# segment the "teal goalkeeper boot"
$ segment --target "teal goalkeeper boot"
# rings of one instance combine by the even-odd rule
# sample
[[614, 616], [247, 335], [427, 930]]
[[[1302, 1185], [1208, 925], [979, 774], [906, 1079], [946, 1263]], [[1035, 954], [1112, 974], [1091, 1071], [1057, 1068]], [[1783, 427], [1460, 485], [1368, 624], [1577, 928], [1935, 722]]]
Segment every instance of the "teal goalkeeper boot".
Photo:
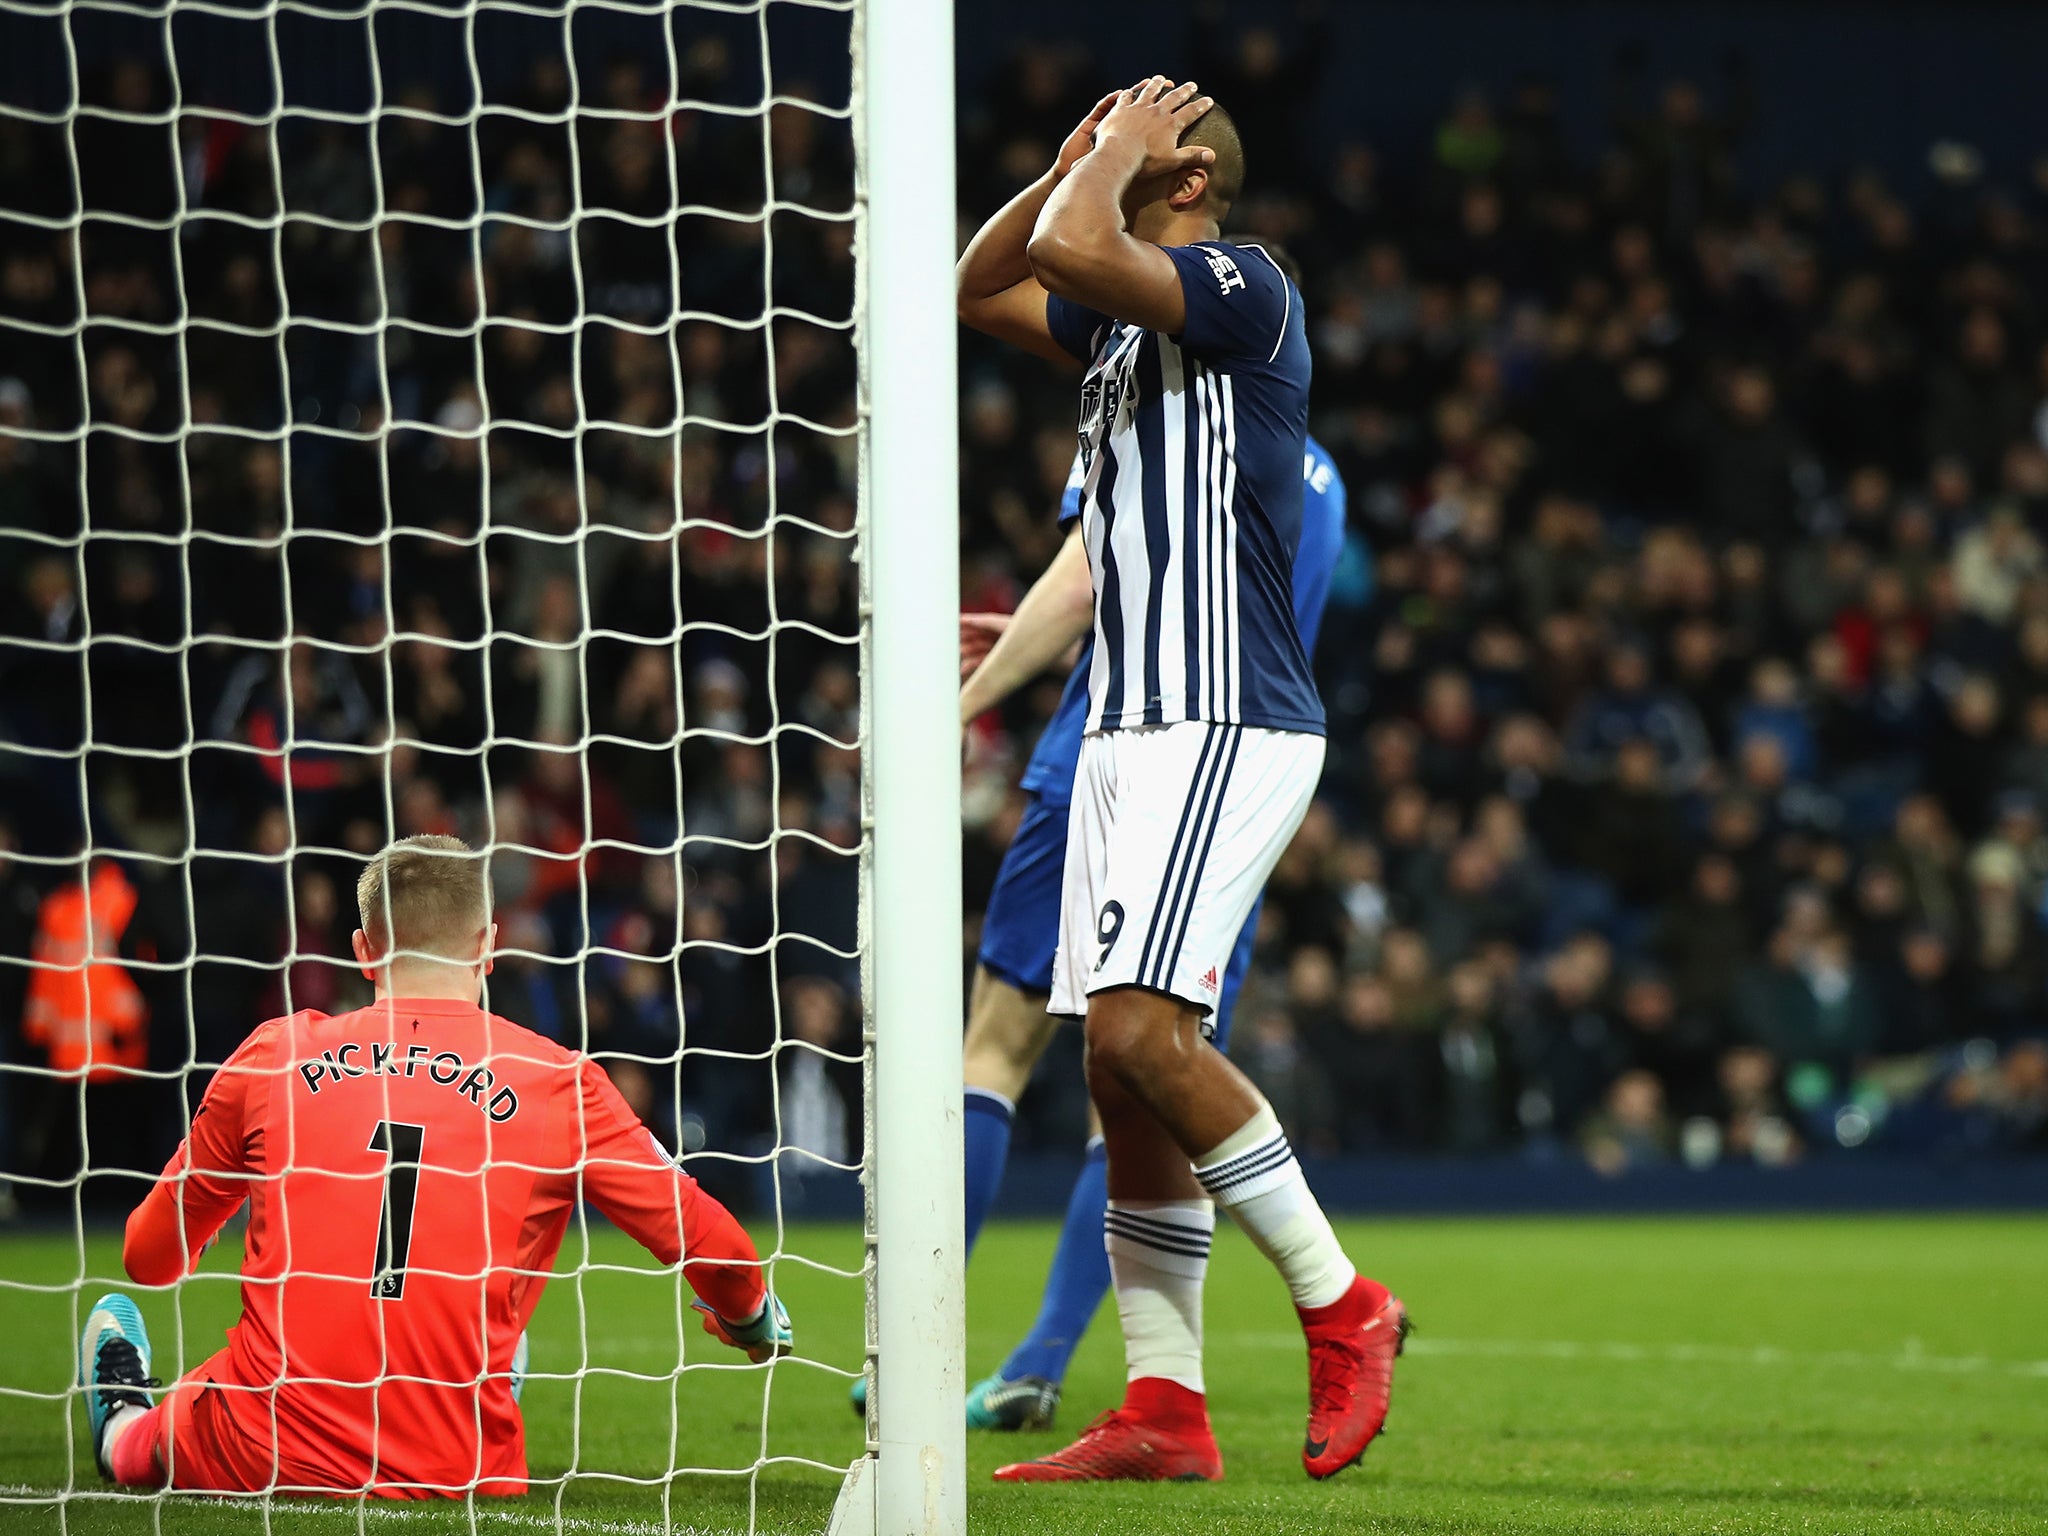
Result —
[[1061, 1397], [1060, 1384], [1040, 1376], [1027, 1376], [1011, 1382], [995, 1374], [971, 1387], [966, 1402], [967, 1427], [971, 1429], [1007, 1432], [1048, 1429], [1052, 1426]]
[[528, 1332], [522, 1331], [515, 1347], [514, 1355], [510, 1365], [509, 1384], [511, 1395], [516, 1404], [520, 1401], [530, 1367], [530, 1341]]
[[[1003, 1432], [1051, 1428], [1061, 1396], [1060, 1385], [1041, 1377], [1026, 1377], [1012, 1383], [994, 1375], [972, 1387], [966, 1401], [967, 1428]], [[866, 1417], [867, 1383], [865, 1376], [853, 1380], [849, 1392], [849, 1403], [856, 1416]]]
[[77, 1383], [84, 1395], [91, 1443], [101, 1474], [111, 1480], [114, 1474], [102, 1445], [107, 1421], [117, 1409], [132, 1407], [147, 1410], [153, 1403], [148, 1389], [160, 1384], [150, 1377], [150, 1347], [146, 1327], [134, 1301], [124, 1294], [110, 1293], [97, 1300], [86, 1320], [79, 1344]]

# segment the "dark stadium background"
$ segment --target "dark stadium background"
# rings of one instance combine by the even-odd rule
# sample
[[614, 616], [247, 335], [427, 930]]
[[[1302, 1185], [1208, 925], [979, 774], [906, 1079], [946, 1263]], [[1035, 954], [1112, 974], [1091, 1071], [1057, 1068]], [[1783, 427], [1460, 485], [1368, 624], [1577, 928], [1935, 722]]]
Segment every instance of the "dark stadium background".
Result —
[[[1318, 366], [1314, 425], [1348, 478], [1354, 533], [1318, 658], [1334, 745], [1323, 799], [1276, 878], [1237, 1047], [1340, 1205], [2016, 1203], [2048, 1199], [2048, 975], [2041, 946], [2048, 830], [2048, 146], [2034, 108], [2048, 15], [2020, 5], [1050, 5], [961, 9], [961, 219], [973, 221], [1036, 172], [1106, 79], [1195, 71], [1240, 117], [1253, 170], [1239, 222], [1300, 258]], [[618, 1072], [653, 1125], [688, 1148], [762, 1149], [776, 1071], [788, 1136], [827, 1155], [857, 1146], [852, 898], [853, 722], [850, 419], [850, 142], [839, 120], [785, 106], [770, 124], [776, 325], [763, 344], [762, 121], [705, 111], [645, 122], [288, 125], [282, 190], [263, 141], [201, 108], [266, 109], [269, 60], [262, 22], [186, 15], [174, 22], [187, 125], [80, 124], [86, 207], [167, 216], [181, 165], [198, 220], [183, 241], [87, 219], [85, 379], [62, 327], [75, 317], [50, 230], [0, 214], [0, 627], [26, 641], [97, 640], [89, 660], [0, 640], [0, 742], [76, 749], [89, 670], [94, 742], [84, 782], [99, 846], [177, 853], [184, 714], [198, 726], [191, 899], [176, 868], [134, 858], [136, 958], [203, 955], [192, 982], [142, 967], [152, 1068], [218, 1061], [268, 1011], [346, 1000], [349, 970], [284, 954], [345, 954], [351, 864], [311, 855], [282, 870], [284, 793], [253, 755], [202, 743], [264, 741], [289, 686], [304, 700], [297, 842], [365, 852], [392, 831], [482, 830], [487, 798], [509, 852], [498, 874], [509, 936], [559, 962], [505, 964], [492, 996], [513, 1017], [607, 1051], [659, 1059], [679, 1037], [740, 1055]], [[1049, 512], [1071, 449], [1069, 387], [1039, 365], [963, 336], [963, 573], [970, 607], [1007, 607], [1053, 550]], [[582, 101], [642, 112], [671, 94], [740, 108], [761, 96], [755, 21], [684, 9], [670, 16], [680, 83], [657, 15], [579, 12], [571, 53]], [[562, 104], [557, 21], [403, 13], [376, 24], [386, 101], [464, 113], [473, 45], [486, 106]], [[391, 209], [455, 221], [504, 210], [557, 219], [579, 170], [584, 344], [520, 329], [577, 313], [564, 244], [493, 222], [485, 238], [400, 219], [383, 236], [395, 321], [386, 341], [295, 323], [285, 353], [204, 323], [275, 324], [281, 279], [294, 320], [361, 320], [371, 285], [370, 237], [292, 223], [292, 211], [366, 218], [374, 154]], [[1019, 807], [1010, 786], [1054, 690], [1040, 687], [974, 731], [968, 768], [968, 933]], [[84, 809], [73, 763], [0, 748], [0, 846], [59, 861], [75, 853]], [[74, 19], [85, 99], [142, 111], [167, 104], [161, 22], [94, 10]], [[1025, 1102], [1009, 1209], [1061, 1196], [1084, 1113], [1071, 1038]], [[180, 1080], [89, 1086], [95, 1166], [154, 1172], [184, 1123]], [[10, 1071], [0, 1121], [11, 1173], [63, 1180], [77, 1171], [76, 1086]], [[290, 12], [276, 26], [288, 103], [360, 110], [370, 70], [332, 23]], [[772, 5], [776, 90], [844, 105], [844, 18]], [[0, 115], [0, 208], [62, 218], [72, 207], [61, 134]], [[0, 96], [47, 112], [65, 98], [61, 19], [9, 11], [0, 23]], [[580, 408], [595, 642], [570, 696], [534, 641], [577, 636], [577, 459], [567, 445]], [[22, 956], [60, 864], [0, 861], [0, 954]], [[385, 498], [400, 644], [391, 667], [319, 645], [376, 643]], [[687, 879], [627, 846], [574, 865], [584, 835], [659, 846], [682, 805]], [[43, 1063], [19, 1029], [24, 968], [0, 970], [6, 1062]], [[673, 247], [615, 216], [663, 209], [672, 166], [688, 215]], [[4, 532], [77, 533], [83, 477], [95, 522], [82, 564]], [[201, 633], [188, 667], [119, 640], [178, 641], [188, 603]], [[428, 745], [401, 751], [388, 791], [375, 747], [396, 716]], [[148, 328], [173, 317], [180, 269], [194, 318], [188, 355]], [[618, 329], [680, 305], [705, 317], [649, 339]], [[211, 429], [292, 424], [290, 455]], [[90, 420], [86, 451], [9, 434]], [[282, 195], [285, 240], [204, 212], [266, 216]], [[591, 795], [562, 737], [617, 736], [590, 755]], [[435, 334], [474, 318], [480, 258], [487, 341]], [[371, 436], [382, 387], [397, 421], [383, 464]], [[189, 431], [184, 452], [102, 429]], [[787, 420], [761, 451], [770, 377]], [[669, 544], [674, 477], [694, 528]], [[308, 647], [276, 653], [287, 602]], [[470, 437], [489, 398], [488, 478]], [[275, 555], [288, 493], [297, 540]]]

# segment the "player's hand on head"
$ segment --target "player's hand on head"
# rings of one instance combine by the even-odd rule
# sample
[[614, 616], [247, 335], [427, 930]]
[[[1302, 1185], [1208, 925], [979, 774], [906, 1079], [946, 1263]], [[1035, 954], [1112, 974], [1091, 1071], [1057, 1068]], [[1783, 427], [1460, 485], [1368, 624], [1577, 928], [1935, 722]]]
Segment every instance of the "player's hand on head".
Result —
[[1055, 177], [1064, 177], [1093, 148], [1096, 132], [1103, 120], [1124, 93], [1113, 90], [1098, 101], [1088, 114], [1065, 139], [1056, 156], [1054, 171]]
[[963, 613], [960, 617], [960, 677], [963, 682], [972, 675], [1010, 624], [1012, 615], [1000, 613]]
[[1215, 160], [1214, 150], [1203, 146], [1181, 146], [1180, 135], [1213, 107], [1213, 98], [1200, 94], [1196, 82], [1175, 83], [1162, 76], [1154, 76], [1118, 94], [1115, 103], [1097, 128], [1097, 142], [1112, 138], [1131, 141], [1145, 156], [1138, 173], [1140, 179], [1168, 175], [1208, 166]]
[[787, 1310], [772, 1291], [767, 1293], [760, 1311], [753, 1319], [737, 1322], [721, 1318], [704, 1301], [693, 1301], [692, 1306], [703, 1314], [705, 1331], [725, 1343], [742, 1351], [755, 1363], [763, 1363], [793, 1351], [793, 1330]]

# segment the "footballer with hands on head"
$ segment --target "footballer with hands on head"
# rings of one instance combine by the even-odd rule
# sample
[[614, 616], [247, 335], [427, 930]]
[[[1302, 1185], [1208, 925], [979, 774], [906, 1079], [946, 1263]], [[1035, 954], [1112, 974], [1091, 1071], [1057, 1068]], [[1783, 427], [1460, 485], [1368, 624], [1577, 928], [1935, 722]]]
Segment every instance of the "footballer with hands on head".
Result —
[[80, 1339], [79, 1378], [99, 1469], [127, 1487], [411, 1497], [524, 1494], [528, 1478], [519, 1392], [525, 1332], [579, 1199], [587, 1201], [691, 1283], [708, 1332], [762, 1362], [791, 1349], [789, 1317], [767, 1286], [757, 1248], [729, 1212], [675, 1165], [595, 1063], [479, 1006], [494, 946], [486, 858], [450, 836], [399, 840], [372, 859], [361, 877], [354, 956], [376, 989], [372, 1004], [341, 1016], [302, 1012], [261, 1024], [212, 1079], [186, 1139], [127, 1225], [123, 1265], [140, 1285], [177, 1284], [243, 1201], [249, 1202], [240, 1315], [223, 1348], [153, 1401], [149, 1341], [133, 1299], [115, 1292], [95, 1303]]
[[1206, 1407], [1200, 1307], [1217, 1206], [1225, 1207], [1287, 1283], [1310, 1357], [1304, 1471], [1323, 1479], [1354, 1463], [1383, 1429], [1408, 1318], [1399, 1299], [1354, 1268], [1314, 1196], [1270, 1105], [1211, 1042], [1230, 954], [1259, 892], [1317, 790], [1324, 757], [1324, 719], [1292, 597], [1302, 539], [1310, 361], [1299, 291], [1267, 251], [1220, 235], [1244, 179], [1244, 152], [1229, 116], [1194, 85], [1156, 77], [1103, 98], [1063, 144], [1053, 168], [983, 225], [956, 267], [956, 305], [964, 323], [1046, 358], [1080, 364], [1080, 517], [1096, 607], [1088, 709], [1075, 776], [1049, 1013], [1085, 1019], [1087, 1076], [1108, 1153], [1104, 1240], [1127, 1348], [1126, 1397], [1065, 1450], [997, 1470], [999, 1481], [1212, 1480], [1224, 1474]]

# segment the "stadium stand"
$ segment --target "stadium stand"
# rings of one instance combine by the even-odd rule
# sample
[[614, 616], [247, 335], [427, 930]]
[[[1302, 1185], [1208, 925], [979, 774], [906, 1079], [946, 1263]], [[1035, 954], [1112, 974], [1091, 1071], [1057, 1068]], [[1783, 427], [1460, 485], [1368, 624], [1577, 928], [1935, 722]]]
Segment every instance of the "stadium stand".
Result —
[[[2042, 939], [2048, 805], [2048, 175], [2018, 196], [1956, 187], [1920, 206], [1876, 175], [1792, 177], [1760, 195], [1736, 172], [1749, 104], [1679, 83], [1616, 123], [1600, 155], [1572, 154], [1545, 85], [1457, 96], [1420, 154], [1400, 160], [1353, 141], [1322, 166], [1293, 153], [1305, 61], [1258, 35], [1202, 41], [1201, 75], [1281, 173], [1238, 211], [1242, 229], [1286, 243], [1303, 265], [1317, 369], [1314, 429], [1343, 465], [1354, 525], [1317, 661], [1333, 731], [1324, 794], [1275, 878], [1235, 1048], [1301, 1144], [1315, 1151], [1577, 1149], [1598, 1168], [1742, 1158], [1769, 1165], [1865, 1144], [1985, 1154], [2048, 1142], [2048, 987]], [[694, 836], [758, 839], [772, 818], [844, 850], [858, 839], [857, 759], [818, 740], [759, 745], [778, 699], [826, 737], [853, 739], [855, 592], [841, 542], [753, 538], [771, 501], [831, 530], [851, 527], [850, 462], [829, 437], [720, 430], [764, 417], [771, 347], [779, 408], [827, 424], [851, 416], [850, 351], [798, 320], [761, 332], [701, 319], [676, 328], [672, 359], [693, 416], [674, 462], [602, 424], [666, 421], [674, 408], [666, 341], [595, 323], [582, 338], [494, 326], [481, 349], [399, 326], [387, 362], [394, 411], [463, 436], [396, 430], [388, 458], [331, 442], [306, 452], [202, 430], [289, 420], [271, 343], [177, 352], [145, 327], [91, 331], [86, 400], [76, 399], [69, 342], [11, 347], [0, 367], [0, 625], [20, 641], [124, 636], [174, 647], [95, 646], [88, 767], [0, 748], [0, 953], [26, 954], [59, 870], [5, 857], [75, 853], [89, 796], [99, 843], [175, 853], [186, 813], [175, 759], [189, 713], [200, 844], [273, 856], [294, 843], [367, 853], [395, 834], [485, 831], [485, 784], [503, 852], [494, 876], [514, 943], [565, 958], [596, 941], [624, 957], [501, 969], [497, 1006], [548, 1034], [653, 1056], [689, 1041], [744, 1053], [772, 1042], [770, 966], [791, 1035], [825, 1045], [855, 1039], [852, 862], [789, 839], [771, 856], [703, 845], [679, 891], [663, 860], [579, 845], [589, 836], [662, 844], [679, 816], [668, 751], [676, 709], [731, 736], [682, 748], [680, 814]], [[94, 1165], [154, 1171], [178, 1138], [187, 1029], [207, 1063], [291, 994], [295, 1006], [349, 1007], [362, 991], [346, 955], [352, 867], [339, 855], [280, 864], [209, 855], [190, 861], [196, 932], [184, 932], [182, 867], [126, 862], [131, 953], [207, 955], [191, 976], [138, 971], [150, 1081], [87, 1086]], [[964, 337], [963, 580], [970, 609], [1006, 608], [1049, 557], [1072, 442], [1068, 383]], [[280, 312], [361, 316], [368, 266], [352, 235], [285, 244], [215, 221], [181, 253], [195, 313], [270, 325]], [[778, 106], [767, 138], [705, 112], [675, 117], [707, 206], [758, 209], [767, 184], [814, 208], [851, 202], [851, 146], [839, 122]], [[1009, 55], [968, 118], [962, 219], [981, 216], [1036, 170], [1094, 92], [1095, 71], [1067, 52]], [[361, 218], [375, 165], [391, 207], [469, 212], [467, 152], [418, 119], [367, 142], [302, 125], [289, 204]], [[617, 1063], [627, 1098], [673, 1144], [743, 1149], [769, 1135], [770, 1064], [690, 1056], [680, 1087]], [[971, 731], [966, 858], [971, 929], [1020, 806], [1011, 785], [1057, 689], [1052, 680]], [[85, 739], [79, 654], [0, 642], [0, 741], [62, 751]], [[572, 157], [563, 126], [494, 118], [477, 169], [486, 207], [558, 216]], [[628, 321], [670, 312], [666, 251], [638, 225], [593, 217], [574, 250], [594, 307]], [[78, 132], [85, 203], [154, 215], [176, 201], [163, 132], [100, 120]], [[760, 226], [684, 218], [675, 245], [689, 307], [737, 319], [762, 312]], [[571, 314], [569, 239], [501, 224], [482, 250], [490, 312], [555, 324]], [[468, 240], [396, 223], [381, 236], [399, 315], [448, 326], [473, 313]], [[846, 315], [853, 285], [845, 224], [788, 213], [774, 219], [773, 300], [821, 316]], [[76, 1171], [79, 1093], [56, 1078], [17, 1077], [2, 1121], [8, 1172], [64, 1181]], [[168, 243], [111, 230], [89, 245], [82, 287], [93, 315], [148, 321], [168, 313]], [[575, 149], [586, 207], [643, 213], [655, 198], [647, 122], [583, 119]], [[262, 219], [272, 196], [264, 137], [219, 121], [182, 146], [198, 202]], [[71, 297], [49, 230], [0, 224], [0, 309], [61, 325]], [[329, 338], [292, 356], [336, 422], [376, 427], [374, 356]], [[842, 1159], [859, 1124], [857, 1079], [815, 1071], [783, 1086], [783, 1122]], [[39, 129], [0, 121], [0, 207], [49, 210], [70, 196]], [[583, 687], [556, 650], [585, 624], [563, 547], [522, 535], [575, 529], [579, 466], [594, 522], [582, 549], [611, 639], [588, 645]], [[185, 390], [198, 426], [185, 451], [97, 434], [85, 455], [3, 430], [93, 419], [162, 428]], [[1021, 1139], [1075, 1145], [1081, 1081], [1066, 1041], [1023, 1106]], [[62, 1065], [26, 1018], [26, 971], [0, 968], [6, 1061]], [[87, 98], [150, 111], [166, 83], [136, 60], [107, 60], [87, 77]], [[390, 662], [303, 645], [259, 654], [233, 640], [377, 643], [387, 563], [403, 643]], [[7, 533], [76, 534], [83, 490], [118, 525], [77, 562]], [[688, 55], [680, 95], [719, 101], [734, 64], [714, 43]], [[288, 695], [300, 743], [292, 767], [203, 743], [274, 744]], [[622, 57], [601, 82], [616, 107], [654, 101], [641, 67]], [[559, 63], [533, 58], [524, 98], [542, 114], [566, 100]], [[695, 526], [673, 542], [607, 536], [667, 526], [673, 482]], [[681, 613], [728, 630], [653, 647]], [[662, 972], [678, 935], [737, 946], [683, 951], [679, 989]], [[428, 743], [383, 759], [359, 753], [397, 733]], [[581, 759], [557, 746], [589, 731], [616, 739]], [[188, 602], [207, 641], [176, 653]], [[288, 490], [296, 541], [275, 549]]]

